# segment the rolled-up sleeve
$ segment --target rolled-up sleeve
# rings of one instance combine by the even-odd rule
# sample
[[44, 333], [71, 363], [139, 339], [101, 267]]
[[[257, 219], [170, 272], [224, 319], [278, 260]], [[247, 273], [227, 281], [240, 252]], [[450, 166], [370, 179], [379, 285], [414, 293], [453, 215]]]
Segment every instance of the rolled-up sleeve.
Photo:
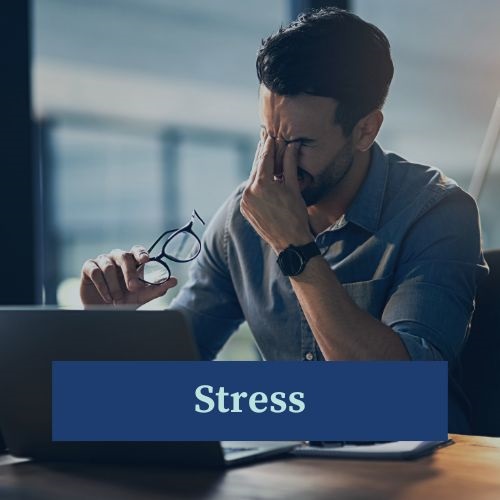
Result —
[[228, 235], [227, 230], [227, 220], [234, 208], [235, 196], [233, 195], [221, 207], [209, 223], [202, 239], [202, 247], [199, 257], [193, 262], [189, 275], [189, 280], [172, 302], [169, 308], [181, 311], [188, 319], [202, 359], [209, 360], [214, 358], [233, 332], [237, 329], [244, 319], [240, 305], [234, 289], [227, 262], [226, 248]]
[[474, 307], [474, 302], [478, 280], [489, 271], [481, 252], [481, 238], [478, 212], [474, 200], [464, 192], [457, 189], [418, 220], [411, 228], [402, 247], [392, 286], [381, 319], [397, 333], [405, 344], [411, 359], [426, 360], [436, 360], [443, 359], [451, 362], [457, 359], [466, 340]]

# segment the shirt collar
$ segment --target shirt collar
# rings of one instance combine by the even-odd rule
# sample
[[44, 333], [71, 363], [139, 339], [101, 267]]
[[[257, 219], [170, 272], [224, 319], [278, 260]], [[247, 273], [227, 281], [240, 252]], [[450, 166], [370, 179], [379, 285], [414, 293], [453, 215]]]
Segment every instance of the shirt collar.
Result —
[[388, 170], [388, 160], [382, 148], [375, 142], [371, 149], [371, 156], [368, 171], [364, 180], [354, 199], [347, 210], [345, 215], [345, 219], [373, 233], [378, 229], [379, 225], [381, 212], [384, 199]]

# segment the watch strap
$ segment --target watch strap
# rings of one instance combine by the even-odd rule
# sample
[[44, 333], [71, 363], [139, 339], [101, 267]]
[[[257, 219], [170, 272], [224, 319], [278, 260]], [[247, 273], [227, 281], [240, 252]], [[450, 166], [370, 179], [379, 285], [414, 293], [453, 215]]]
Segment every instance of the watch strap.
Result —
[[[296, 276], [302, 273], [305, 268], [308, 261], [312, 258], [321, 254], [319, 249], [314, 240], [306, 245], [298, 246], [291, 245], [281, 252], [277, 260], [279, 266], [285, 276]], [[292, 255], [296, 255], [295, 260], [293, 259]]]
[[315, 241], [313, 241], [309, 243], [308, 244], [296, 247], [294, 248], [300, 252], [305, 262], [316, 256], [321, 255], [321, 253]]

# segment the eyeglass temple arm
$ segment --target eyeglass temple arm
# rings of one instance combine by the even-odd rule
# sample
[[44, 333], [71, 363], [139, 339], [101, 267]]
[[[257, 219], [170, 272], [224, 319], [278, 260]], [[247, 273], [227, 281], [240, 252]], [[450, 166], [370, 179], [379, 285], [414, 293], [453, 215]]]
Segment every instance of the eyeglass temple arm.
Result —
[[152, 251], [155, 246], [168, 234], [177, 231], [175, 230], [168, 230], [170, 231], [166, 231], [160, 235], [152, 245], [151, 244], [148, 250], [148, 254]]
[[198, 218], [200, 222], [204, 225], [205, 225], [205, 223], [204, 221], [195, 209], [194, 208], [192, 215], [192, 220], [195, 220], [193, 219]]
[[[149, 247], [148, 252], [149, 254], [155, 246], [169, 233], [182, 232], [182, 231], [186, 226], [190, 226], [188, 224], [182, 228], [176, 230], [172, 230], [166, 231], [159, 236], [153, 244]], [[197, 212], [198, 211], [194, 210], [193, 211], [191, 218], [191, 223], [194, 222], [195, 218], [198, 218], [203, 225], [205, 225], [205, 222]]]

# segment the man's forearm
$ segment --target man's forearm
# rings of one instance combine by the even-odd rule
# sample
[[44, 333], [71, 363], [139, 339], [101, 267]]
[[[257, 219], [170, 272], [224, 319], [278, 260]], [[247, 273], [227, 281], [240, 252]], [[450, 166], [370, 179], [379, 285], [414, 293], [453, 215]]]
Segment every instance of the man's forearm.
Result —
[[410, 360], [409, 355], [400, 337], [391, 329], [365, 311], [361, 310], [351, 299], [323, 257], [319, 256], [309, 261], [304, 271], [298, 276], [290, 278], [292, 285], [306, 318], [318, 344], [326, 360]]

